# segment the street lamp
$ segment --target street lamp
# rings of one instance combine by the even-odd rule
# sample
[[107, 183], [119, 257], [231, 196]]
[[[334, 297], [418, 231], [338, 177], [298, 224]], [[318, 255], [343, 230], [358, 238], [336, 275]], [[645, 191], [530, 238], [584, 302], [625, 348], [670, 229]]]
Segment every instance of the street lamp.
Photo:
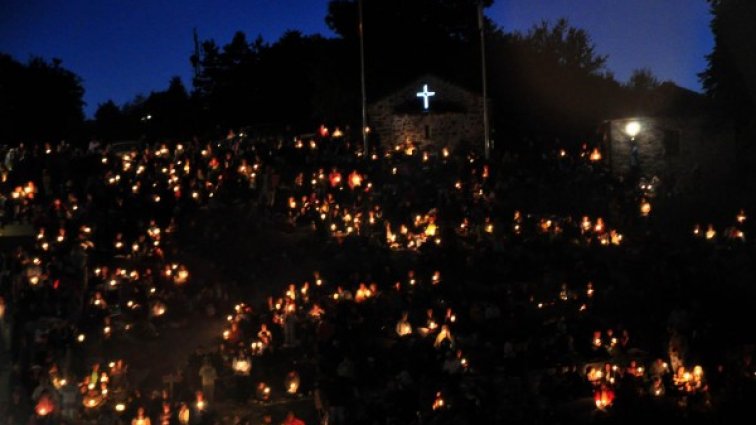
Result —
[[640, 132], [642, 128], [641, 123], [635, 120], [633, 120], [628, 122], [625, 126], [625, 132], [630, 138], [630, 167], [635, 176], [638, 171], [640, 166], [639, 149], [638, 143], [637, 143], [635, 138]]
[[625, 129], [626, 134], [632, 139], [630, 140], [634, 140], [636, 136], [640, 133], [641, 129], [641, 124], [637, 121], [630, 121], [630, 122], [626, 124]]

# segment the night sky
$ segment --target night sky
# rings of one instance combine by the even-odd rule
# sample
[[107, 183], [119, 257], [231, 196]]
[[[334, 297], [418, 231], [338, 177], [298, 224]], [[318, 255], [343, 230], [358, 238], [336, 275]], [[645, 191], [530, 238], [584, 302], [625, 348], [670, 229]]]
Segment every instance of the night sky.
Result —
[[[244, 0], [222, 1], [185, 0], [179, 1], [156, 0], [148, 1], [82, 0], [3, 0], [0, 4], [0, 51], [24, 61], [35, 55], [48, 59], [57, 57], [84, 80], [86, 111], [90, 117], [99, 104], [111, 98], [120, 104], [133, 98], [136, 94], [165, 89], [171, 76], [180, 75], [188, 88], [191, 84], [190, 55], [193, 49], [192, 28], [197, 27], [201, 39], [213, 38], [221, 45], [227, 43], [236, 30], [243, 30], [251, 41], [260, 33], [266, 41], [273, 42], [287, 29], [297, 29], [306, 34], [319, 33], [333, 36], [324, 23], [328, 0]], [[684, 87], [701, 90], [696, 74], [706, 67], [705, 57], [713, 46], [709, 23], [708, 7], [705, 0], [497, 0], [486, 14], [505, 29], [525, 30], [542, 19], [554, 20], [564, 16], [575, 26], [587, 29], [601, 54], [609, 54], [608, 67], [620, 81], [625, 81], [634, 68], [649, 67], [661, 80], [671, 80]]]

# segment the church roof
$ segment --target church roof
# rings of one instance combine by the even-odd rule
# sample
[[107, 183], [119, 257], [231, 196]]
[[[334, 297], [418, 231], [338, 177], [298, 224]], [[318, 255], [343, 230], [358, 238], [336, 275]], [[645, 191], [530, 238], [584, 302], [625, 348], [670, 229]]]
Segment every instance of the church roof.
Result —
[[449, 81], [431, 73], [427, 73], [414, 78], [405, 84], [393, 90], [374, 101], [368, 102], [372, 105], [381, 103], [392, 100], [400, 94], [405, 93], [422, 88], [424, 84], [428, 84], [431, 89], [435, 86], [440, 86], [463, 92], [468, 95], [479, 97], [482, 95], [478, 92], [467, 88], [462, 85]]

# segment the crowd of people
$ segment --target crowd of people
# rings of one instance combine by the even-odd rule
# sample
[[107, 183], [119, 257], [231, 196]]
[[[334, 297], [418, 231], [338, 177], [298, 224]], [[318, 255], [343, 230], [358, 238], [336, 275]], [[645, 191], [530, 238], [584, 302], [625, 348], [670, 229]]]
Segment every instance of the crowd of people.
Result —
[[[313, 420], [324, 424], [465, 423], [482, 420], [551, 423], [736, 415], [755, 394], [754, 341], [742, 316], [752, 307], [753, 246], [745, 240], [750, 225], [745, 210], [733, 211], [731, 221], [717, 226], [691, 223], [685, 235], [671, 235], [656, 206], [674, 205], [673, 195], [658, 178], [618, 179], [605, 170], [598, 149], [584, 144], [572, 150], [558, 143], [525, 144], [517, 151], [499, 152], [489, 161], [462, 147], [417, 145], [409, 141], [363, 153], [345, 134], [322, 127], [311, 137], [257, 139], [231, 133], [221, 140], [75, 147], [65, 144], [3, 147], [0, 190], [3, 226], [31, 226], [33, 235], [3, 250], [0, 311], [10, 395], [2, 411], [3, 424], [70, 423], [194, 424], [221, 421], [228, 402], [250, 407], [264, 424], [281, 420], [290, 425], [303, 422], [292, 413], [274, 420], [270, 406], [312, 400]], [[263, 220], [310, 232], [317, 247], [318, 270], [295, 270], [280, 289], [231, 301], [226, 285], [198, 277], [179, 260], [181, 224], [209, 208], [241, 202]], [[128, 367], [122, 342], [159, 337], [165, 323], [194, 314], [212, 316], [230, 308], [223, 333], [190, 356], [177, 385], [146, 386]], [[241, 414], [235, 423], [254, 420]]]

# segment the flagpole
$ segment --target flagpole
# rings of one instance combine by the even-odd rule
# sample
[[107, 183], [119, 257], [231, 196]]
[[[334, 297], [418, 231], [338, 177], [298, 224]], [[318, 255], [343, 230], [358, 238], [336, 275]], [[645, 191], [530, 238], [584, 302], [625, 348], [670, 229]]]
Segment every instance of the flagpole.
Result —
[[361, 68], [361, 96], [362, 118], [362, 126], [361, 130], [363, 145], [363, 152], [364, 158], [369, 158], [367, 134], [368, 129], [367, 126], [366, 94], [365, 71], [364, 46], [363, 19], [363, 0], [358, 0], [359, 30], [360, 56]]
[[487, 79], [486, 63], [484, 22], [483, 7], [483, 3], [482, 0], [478, 2], [478, 23], [480, 36], [481, 54], [482, 91], [483, 101], [483, 114], [484, 136], [484, 152], [486, 160], [490, 158], [491, 143], [490, 142], [490, 126], [488, 112]]

